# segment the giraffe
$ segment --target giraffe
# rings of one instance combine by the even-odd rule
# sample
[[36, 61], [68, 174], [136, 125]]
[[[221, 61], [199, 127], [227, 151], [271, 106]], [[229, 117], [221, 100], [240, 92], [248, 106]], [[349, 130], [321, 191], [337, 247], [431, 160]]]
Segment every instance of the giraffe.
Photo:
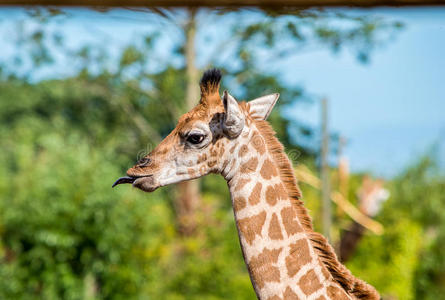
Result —
[[194, 179], [212, 173], [219, 173], [226, 179], [231, 196], [234, 215], [243, 256], [257, 297], [261, 300], [324, 299], [380, 299], [377, 291], [371, 286], [355, 277], [338, 260], [332, 248], [324, 237], [313, 230], [311, 220], [303, 204], [291, 164], [273, 130], [266, 120], [279, 97], [279, 94], [266, 95], [248, 102], [239, 102], [225, 90], [221, 99], [219, 92], [221, 73], [216, 68], [205, 72], [200, 82], [201, 98], [199, 102], [192, 110], [181, 117], [175, 129], [149, 154], [143, 158], [127, 171], [127, 176], [119, 178], [113, 185], [128, 183], [146, 192], [151, 192], [160, 187], [186, 180]]

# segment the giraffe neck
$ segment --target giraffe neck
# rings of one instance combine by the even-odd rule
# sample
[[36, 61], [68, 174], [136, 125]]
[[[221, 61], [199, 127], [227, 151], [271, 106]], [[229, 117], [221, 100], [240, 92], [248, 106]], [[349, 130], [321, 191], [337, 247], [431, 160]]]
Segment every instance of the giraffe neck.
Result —
[[312, 244], [307, 229], [304, 224], [308, 220], [301, 220], [289, 194], [288, 188], [282, 180], [276, 158], [267, 147], [265, 139], [258, 132], [254, 131], [245, 135], [247, 142], [234, 151], [234, 156], [239, 158], [224, 175], [228, 180], [241, 247], [251, 280], [258, 298], [262, 300], [297, 299], [351, 299], [332, 277], [326, 267], [321, 261]]

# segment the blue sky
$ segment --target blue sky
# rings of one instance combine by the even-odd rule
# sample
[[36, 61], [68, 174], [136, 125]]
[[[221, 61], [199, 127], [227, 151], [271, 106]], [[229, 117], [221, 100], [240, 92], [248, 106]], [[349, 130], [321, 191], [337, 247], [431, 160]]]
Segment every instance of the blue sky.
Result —
[[[330, 105], [331, 128], [348, 138], [348, 143], [345, 152], [351, 161], [351, 165], [354, 170], [369, 170], [379, 175], [393, 175], [437, 143], [441, 144], [440, 155], [442, 164], [445, 160], [445, 9], [400, 9], [373, 10], [369, 13], [375, 13], [402, 21], [406, 27], [392, 42], [382, 49], [375, 51], [369, 64], [358, 64], [352, 55], [344, 52], [338, 55], [332, 55], [326, 51], [301, 55], [295, 58], [292, 63], [302, 74], [296, 82], [303, 84], [309, 91], [329, 99]], [[304, 107], [294, 110], [295, 117], [316, 125], [319, 118], [319, 106]]]
[[[438, 152], [445, 166], [445, 8], [424, 8], [422, 9], [376, 9], [364, 11], [368, 14], [383, 16], [389, 19], [402, 21], [406, 26], [392, 42], [372, 52], [370, 64], [358, 64], [354, 54], [346, 51], [335, 54], [326, 49], [304, 52], [274, 66], [289, 84], [300, 84], [317, 99], [324, 97], [329, 98], [330, 108], [330, 128], [349, 140], [344, 153], [349, 157], [351, 166], [354, 171], [370, 171], [377, 175], [388, 176], [396, 174], [406, 166], [428, 150], [435, 142], [442, 146]], [[141, 14], [119, 11], [103, 14], [82, 9], [69, 10], [69, 18], [62, 22], [51, 22], [52, 28], [62, 28], [68, 45], [74, 47], [87, 43], [100, 43], [109, 45], [110, 51], [115, 53], [142, 34], [152, 30], [163, 21]], [[16, 21], [24, 18], [23, 9], [0, 9], [0, 38], [3, 44], [0, 53], [3, 58], [11, 56], [14, 50], [11, 46], [14, 40], [13, 27]], [[303, 106], [299, 105], [289, 112], [292, 117], [315, 126], [319, 123], [319, 104]], [[60, 64], [46, 70], [42, 77], [57, 77], [68, 76], [73, 72], [71, 67]], [[180, 35], [173, 27], [165, 25], [164, 29], [167, 33], [163, 39], [163, 47], [169, 48]], [[206, 47], [206, 38], [199, 38], [197, 48]], [[169, 58], [166, 50], [165, 61]]]

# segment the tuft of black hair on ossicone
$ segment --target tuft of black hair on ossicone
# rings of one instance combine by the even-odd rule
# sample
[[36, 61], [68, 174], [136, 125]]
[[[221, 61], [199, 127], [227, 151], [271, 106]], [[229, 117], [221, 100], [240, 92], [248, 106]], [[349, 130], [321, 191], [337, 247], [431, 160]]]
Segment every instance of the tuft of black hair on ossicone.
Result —
[[218, 92], [221, 79], [222, 75], [220, 70], [215, 68], [205, 71], [200, 81], [200, 87], [202, 96], [203, 95], [209, 95]]

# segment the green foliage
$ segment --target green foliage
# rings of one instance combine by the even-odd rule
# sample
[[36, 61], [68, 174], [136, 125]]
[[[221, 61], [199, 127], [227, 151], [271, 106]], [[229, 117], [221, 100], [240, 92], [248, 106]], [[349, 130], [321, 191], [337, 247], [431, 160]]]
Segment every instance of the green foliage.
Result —
[[445, 188], [445, 176], [438, 167], [433, 155], [429, 155], [428, 157], [424, 157], [419, 163], [397, 178], [394, 182], [394, 195], [399, 201], [400, 208], [402, 217], [411, 219], [422, 227], [422, 247], [419, 253], [419, 266], [415, 274], [415, 296], [419, 299], [441, 299], [445, 293], [445, 254], [443, 250], [445, 246], [445, 204], [444, 200]]
[[348, 265], [353, 273], [375, 285], [382, 294], [400, 299], [440, 299], [444, 293], [443, 284], [445, 255], [442, 250], [445, 245], [445, 212], [443, 197], [445, 190], [445, 177], [439, 172], [433, 159], [424, 158], [389, 183], [391, 196], [378, 219], [385, 227], [385, 233], [381, 236], [366, 236], [361, 243], [357, 252], [352, 260]]
[[119, 64], [121, 68], [126, 67], [127, 67], [133, 64], [141, 61], [144, 57], [144, 56], [137, 48], [133, 46], [129, 46], [123, 51]]
[[[184, 67], [167, 64], [153, 72], [148, 67], [156, 62], [155, 46], [158, 34], [148, 35], [139, 43], [126, 47], [110, 69], [106, 68], [107, 52], [103, 48], [86, 46], [71, 52], [64, 48], [63, 37], [55, 33], [49, 36], [44, 27], [51, 19], [65, 16], [61, 10], [36, 10], [28, 12], [40, 23], [31, 30], [19, 29], [16, 59], [19, 65], [31, 62], [33, 72], [53, 61], [48, 45], [62, 51], [80, 66], [75, 76], [31, 83], [29, 71], [21, 74], [3, 66], [0, 83], [0, 253], [0, 299], [251, 299], [255, 297], [242, 257], [226, 185], [220, 177], [210, 176], [202, 181], [203, 204], [198, 215], [199, 233], [187, 239], [176, 233], [172, 188], [163, 188], [152, 194], [144, 194], [127, 186], [111, 189], [111, 185], [137, 158], [134, 154], [144, 155], [171, 130], [186, 107], [184, 102], [186, 83]], [[303, 161], [314, 168], [316, 150], [311, 143], [316, 139], [313, 129], [282, 116], [286, 109], [308, 99], [302, 87], [288, 86], [274, 72], [266, 72], [257, 66], [264, 48], [275, 55], [266, 58], [270, 61], [301, 51], [314, 43], [336, 51], [349, 46], [363, 62], [374, 47], [383, 43], [380, 34], [400, 29], [400, 24], [367, 17], [353, 17], [321, 10], [302, 10], [284, 16], [275, 12], [260, 12], [260, 20], [239, 24], [240, 17], [232, 29], [234, 45], [231, 64], [211, 58], [210, 63], [222, 67], [226, 74], [223, 84], [241, 99], [250, 99], [269, 92], [280, 92], [281, 100], [269, 119], [294, 162]], [[444, 292], [445, 209], [443, 199], [445, 185], [443, 176], [434, 171], [434, 165], [425, 160], [389, 183], [392, 195], [379, 218], [386, 230], [383, 236], [366, 236], [349, 266], [354, 273], [373, 284], [385, 295], [405, 299], [439, 299]], [[303, 186], [305, 199], [318, 229], [319, 191]], [[182, 56], [183, 45], [178, 45], [176, 55]], [[349, 26], [337, 26], [340, 19]], [[336, 225], [345, 223], [342, 216]]]
[[[141, 109], [138, 113], [156, 116], [157, 105], [150, 103], [144, 106], [143, 91], [132, 89], [132, 83], [117, 82], [113, 76], [104, 74], [98, 77], [84, 76], [58, 81], [49, 81], [31, 85], [19, 80], [8, 80], [0, 83], [0, 121], [3, 125], [0, 129], [0, 145], [2, 152], [0, 160], [0, 257], [4, 262], [0, 267], [0, 298], [15, 299], [88, 299], [88, 290], [97, 299], [145, 298], [158, 299], [224, 299], [228, 298], [251, 299], [254, 295], [241, 254], [227, 190], [220, 177], [211, 176], [203, 183], [205, 191], [204, 196], [206, 208], [199, 217], [203, 230], [198, 237], [178, 238], [171, 203], [171, 189], [165, 188], [151, 194], [144, 194], [128, 187], [111, 189], [111, 184], [132, 162], [131, 157], [144, 146], [142, 141], [134, 142], [143, 133], [139, 126], [121, 111], [122, 105], [132, 104], [131, 112], [140, 104]], [[170, 69], [155, 79], [166, 90], [163, 100], [182, 94], [181, 85], [176, 85], [181, 72]], [[164, 132], [171, 126], [170, 118], [159, 118], [157, 131]], [[220, 191], [219, 197], [215, 197], [216, 190]]]
[[397, 21], [391, 21], [371, 15], [351, 14], [333, 10], [317, 9], [306, 9], [308, 10], [278, 11], [261, 12], [262, 21], [245, 21], [241, 26], [238, 21], [232, 30], [234, 38], [239, 38], [240, 42], [237, 46], [237, 53], [243, 63], [240, 68], [244, 69], [247, 65], [251, 66], [257, 63], [256, 59], [257, 49], [261, 46], [272, 49], [274, 54], [270, 59], [276, 59], [296, 54], [316, 44], [331, 49], [334, 53], [344, 49], [351, 49], [359, 61], [364, 63], [369, 61], [372, 51], [376, 48], [383, 45], [394, 37], [394, 34], [403, 28], [403, 24]]
[[415, 273], [419, 263], [418, 256], [419, 249], [422, 241], [420, 226], [408, 219], [404, 219], [394, 223], [384, 222], [385, 228], [385, 234], [380, 237], [376, 236], [366, 236], [361, 242], [352, 261], [347, 265], [353, 274], [366, 281], [374, 285], [382, 295], [399, 299], [415, 299]]
[[[17, 145], [14, 149], [2, 144], [2, 149], [6, 150], [2, 158], [0, 200], [2, 247], [4, 258], [8, 263], [0, 265], [1, 278], [0, 291], [1, 298], [21, 298], [32, 299], [36, 296], [46, 299], [62, 298], [67, 299], [79, 299], [83, 292], [83, 279], [89, 272], [99, 280], [101, 295], [106, 298], [111, 296], [120, 297], [132, 295], [140, 289], [145, 277], [146, 260], [142, 259], [141, 254], [146, 247], [157, 245], [162, 237], [148, 239], [147, 232], [162, 226], [159, 222], [153, 224], [147, 220], [145, 212], [150, 209], [149, 204], [142, 196], [134, 191], [121, 191], [110, 192], [110, 183], [121, 171], [113, 163], [113, 153], [106, 149], [93, 150], [84, 139], [75, 134], [64, 135], [52, 132], [40, 135], [34, 141], [28, 138], [34, 129], [31, 122], [17, 127], [7, 133], [2, 133], [1, 139]], [[163, 220], [168, 220], [167, 214]]]

